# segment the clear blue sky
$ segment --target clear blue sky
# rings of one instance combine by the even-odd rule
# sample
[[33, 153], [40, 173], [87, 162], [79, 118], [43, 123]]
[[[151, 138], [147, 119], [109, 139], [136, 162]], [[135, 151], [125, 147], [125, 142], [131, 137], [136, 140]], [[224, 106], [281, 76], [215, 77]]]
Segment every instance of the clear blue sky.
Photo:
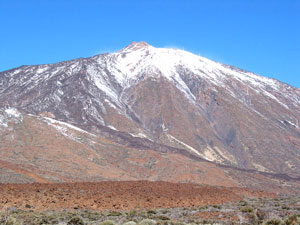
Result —
[[88, 57], [99, 53], [113, 51], [120, 49], [134, 41], [145, 41], [156, 47], [178, 47], [217, 61], [236, 66], [266, 76], [275, 78], [300, 88], [300, 0], [139, 0], [0, 0], [0, 71], [23, 65], [50, 63], [81, 57]]

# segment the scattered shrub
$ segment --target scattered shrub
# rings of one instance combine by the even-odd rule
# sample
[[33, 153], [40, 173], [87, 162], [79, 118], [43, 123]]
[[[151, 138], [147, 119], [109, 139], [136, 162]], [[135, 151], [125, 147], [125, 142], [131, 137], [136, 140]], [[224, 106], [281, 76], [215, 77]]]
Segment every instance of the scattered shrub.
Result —
[[248, 202], [247, 202], [243, 200], [238, 203], [242, 206], [248, 206]]
[[197, 209], [200, 210], [205, 210], [209, 208], [209, 206], [201, 206]]
[[115, 225], [115, 222], [111, 220], [107, 220], [102, 222], [98, 225]]
[[[147, 218], [152, 216], [150, 215], [148, 215], [147, 212], [141, 211], [137, 213], [137, 216], [143, 218]], [[150, 219], [152, 219], [151, 217]]]
[[299, 225], [300, 223], [300, 214], [296, 215], [293, 215], [289, 217], [285, 220], [285, 224], [288, 225]]
[[84, 223], [82, 219], [83, 218], [81, 218], [77, 216], [72, 218], [68, 221], [67, 225], [84, 225]]
[[241, 211], [241, 212], [245, 213], [249, 213], [253, 212], [253, 208], [248, 206], [246, 206], [242, 208]]
[[133, 217], [137, 215], [137, 211], [136, 210], [132, 210], [128, 213], [128, 217]]
[[150, 219], [146, 219], [142, 220], [139, 224], [140, 225], [155, 225], [158, 223], [154, 220]]
[[123, 224], [124, 225], [136, 225], [137, 223], [133, 221], [129, 221]]
[[266, 216], [266, 212], [262, 210], [257, 210], [256, 215], [259, 220], [262, 221], [264, 220]]
[[202, 224], [212, 224], [212, 222], [208, 220], [204, 220], [203, 219]]
[[156, 214], [158, 213], [154, 210], [149, 210], [148, 209], [147, 214]]
[[265, 224], [266, 225], [283, 225], [284, 223], [279, 219], [272, 219], [268, 220]]
[[217, 209], [221, 209], [221, 206], [219, 205], [213, 205], [212, 207]]
[[50, 224], [50, 220], [49, 222], [46, 216], [41, 217], [43, 218], [38, 218], [38, 221], [35, 222], [40, 225], [45, 224]]
[[[163, 209], [159, 211], [161, 212], [159, 213], [166, 214], [169, 212], [168, 209]], [[184, 208], [185, 211], [187, 208]]]
[[85, 212], [80, 215], [84, 218], [87, 218], [88, 220], [95, 221], [100, 219], [102, 215], [99, 213], [88, 211]]
[[259, 222], [260, 222], [257, 216], [253, 211], [252, 213], [248, 213], [248, 217], [249, 223], [253, 225], [260, 224]]
[[15, 225], [16, 221], [16, 218], [15, 218], [11, 216], [10, 215], [7, 219], [6, 223], [4, 224], [7, 225]]
[[120, 216], [123, 214], [121, 212], [117, 212], [113, 211], [114, 212], [110, 212], [107, 216]]
[[168, 224], [171, 225], [188, 225], [184, 222], [178, 222], [172, 221], [168, 221]]
[[170, 220], [170, 218], [164, 215], [160, 215], [156, 217], [157, 219], [162, 220]]
[[25, 208], [29, 208], [27, 209], [32, 208], [32, 206], [28, 204], [27, 205], [26, 203]]
[[44, 216], [42, 219], [43, 222], [40, 224], [55, 224], [59, 222], [59, 219], [57, 215], [53, 214], [52, 215]]

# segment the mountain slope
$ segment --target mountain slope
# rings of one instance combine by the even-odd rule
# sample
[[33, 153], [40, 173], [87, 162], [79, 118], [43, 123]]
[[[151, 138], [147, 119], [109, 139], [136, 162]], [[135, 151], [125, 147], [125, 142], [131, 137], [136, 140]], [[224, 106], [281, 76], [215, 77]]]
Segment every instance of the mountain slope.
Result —
[[[229, 66], [221, 64], [181, 50], [155, 48], [143, 42], [134, 43], [115, 53], [105, 54], [53, 64], [21, 67], [0, 73], [0, 107], [16, 107], [21, 112], [37, 115], [41, 113], [50, 113], [55, 119], [67, 122], [92, 133], [132, 147], [141, 148], [155, 143], [182, 149], [188, 153], [218, 163], [246, 169], [253, 169], [266, 172], [287, 174], [296, 177], [300, 176], [300, 131], [298, 122], [300, 118], [300, 90], [283, 83]], [[132, 135], [144, 138], [132, 141]]]
[[131, 145], [135, 144], [135, 148], [120, 144], [108, 139], [97, 136], [72, 125], [51, 118], [52, 114], [44, 114], [37, 116], [30, 114], [23, 114], [12, 108], [1, 109], [1, 125], [6, 128], [0, 130], [0, 183], [26, 183], [37, 182], [41, 183], [58, 182], [78, 182], [145, 180], [156, 181], [183, 182], [232, 187], [246, 187], [283, 193], [297, 193], [300, 189], [300, 184], [299, 180], [287, 176], [233, 168], [216, 164], [192, 155], [184, 150], [157, 144], [150, 141], [146, 143], [145, 139], [131, 136], [122, 136], [122, 134], [112, 134], [114, 138], [119, 137]]

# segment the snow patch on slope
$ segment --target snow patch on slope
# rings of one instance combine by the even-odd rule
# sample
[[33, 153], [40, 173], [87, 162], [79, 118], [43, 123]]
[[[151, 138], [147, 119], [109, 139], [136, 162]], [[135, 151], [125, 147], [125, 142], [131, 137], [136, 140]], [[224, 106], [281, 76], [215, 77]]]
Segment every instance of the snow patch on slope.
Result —
[[8, 124], [7, 124], [3, 115], [0, 115], [0, 126], [4, 127], [8, 127]]
[[174, 142], [183, 146], [187, 149], [201, 157], [207, 159], [205, 160], [213, 161], [205, 155], [202, 154], [197, 151], [197, 150], [183, 142], [177, 139], [173, 136], [169, 134], [166, 134], [169, 140], [169, 141]]
[[253, 162], [252, 162], [252, 163], [256, 170], [264, 172], [272, 172], [261, 165]]
[[169, 140], [169, 141], [174, 142], [180, 145], [181, 145], [190, 151], [205, 159], [209, 161], [215, 161], [213, 162], [223, 163], [224, 161], [225, 160], [221, 157], [222, 156], [229, 161], [233, 163], [236, 163], [232, 155], [226, 154], [222, 154], [221, 150], [219, 149], [217, 149], [218, 153], [221, 154], [221, 156], [219, 155], [212, 149], [209, 147], [205, 148], [204, 152], [202, 153], [201, 153], [194, 148], [187, 144], [179, 140], [173, 136], [169, 134], [166, 134]]
[[147, 140], [154, 141], [151, 139], [145, 134], [141, 132], [137, 132], [139, 133], [128, 133], [132, 136], [135, 137], [149, 139]]
[[62, 134], [72, 139], [73, 140], [78, 141], [76, 137], [71, 131], [74, 130], [78, 132], [90, 135], [94, 137], [96, 137], [96, 135], [90, 133], [77, 127], [72, 125], [68, 123], [63, 122], [47, 117], [42, 117], [43, 121], [50, 125], [56, 129]]
[[204, 153], [203, 153], [208, 160], [220, 163], [224, 163], [224, 159], [225, 159], [234, 164], [236, 164], [236, 161], [235, 161], [233, 156], [228, 153], [224, 152], [223, 152], [217, 147], [213, 148], [218, 152], [215, 152], [212, 148], [208, 146], [204, 151]]
[[93, 80], [97, 87], [110, 97], [116, 102], [118, 102], [118, 96], [116, 92], [113, 89], [108, 81], [108, 78], [103, 75], [97, 68], [97, 67], [93, 65], [89, 65], [87, 69], [87, 71], [90, 75], [92, 80]]
[[107, 99], [103, 100], [111, 107], [115, 109], [117, 109], [117, 107]]
[[21, 113], [15, 108], [10, 107], [5, 109], [0, 109], [0, 126], [4, 127], [8, 127], [8, 123], [11, 121], [17, 122], [21, 122], [23, 119], [23, 117]]
[[37, 74], [40, 74], [48, 70], [50, 68], [47, 66], [40, 66], [36, 71]]
[[6, 114], [10, 117], [20, 118], [21, 117], [21, 113], [15, 108], [7, 108], [5, 111]]
[[107, 127], [113, 130], [117, 131], [117, 130], [114, 126], [110, 125], [107, 125]]

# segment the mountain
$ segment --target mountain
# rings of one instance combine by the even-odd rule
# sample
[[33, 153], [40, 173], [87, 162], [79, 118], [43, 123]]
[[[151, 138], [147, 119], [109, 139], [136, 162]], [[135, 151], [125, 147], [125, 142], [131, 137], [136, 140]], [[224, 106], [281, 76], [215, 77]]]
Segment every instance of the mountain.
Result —
[[[1, 143], [10, 135], [16, 135], [19, 141], [2, 144], [1, 161], [14, 162], [8, 155], [11, 149], [20, 149], [18, 155], [34, 161], [32, 151], [36, 152], [36, 163], [44, 157], [42, 153], [47, 148], [39, 140], [46, 138], [51, 150], [56, 145], [54, 158], [68, 152], [62, 162], [66, 163], [65, 159], [73, 159], [74, 152], [69, 152], [68, 142], [76, 143], [80, 156], [86, 156], [91, 151], [87, 144], [62, 133], [64, 140], [49, 137], [57, 135], [54, 131], [48, 134], [39, 131], [26, 138], [19, 133], [25, 129], [11, 124], [27, 124], [26, 130], [34, 130], [33, 125], [37, 128], [50, 129], [53, 124], [62, 124], [89, 135], [92, 142], [101, 145], [102, 153], [108, 154], [112, 150], [101, 142], [102, 139], [117, 146], [135, 149], [131, 154], [143, 157], [153, 151], [162, 154], [172, 152], [184, 159], [187, 167], [192, 167], [189, 160], [221, 166], [229, 168], [236, 168], [240, 171], [257, 171], [262, 174], [279, 174], [297, 179], [300, 175], [300, 90], [287, 84], [230, 66], [218, 63], [179, 49], [156, 48], [144, 42], [133, 43], [117, 52], [98, 55], [88, 58], [83, 58], [52, 64], [24, 66], [0, 73], [0, 108]], [[119, 166], [126, 157], [119, 154], [109, 165]], [[116, 169], [114, 178], [120, 177], [121, 171]], [[49, 171], [48, 165], [43, 164], [44, 170]], [[107, 171], [108, 167], [103, 167], [102, 171]], [[28, 138], [37, 141], [27, 142]], [[24, 144], [31, 146], [26, 150]], [[167, 157], [168, 162], [174, 160]], [[62, 167], [55, 172], [60, 173]], [[13, 122], [6, 122], [13, 118]], [[49, 121], [45, 125], [42, 121]]]
[[[216, 186], [235, 187], [245, 187], [282, 193], [299, 193], [300, 187], [299, 179], [280, 174], [275, 174], [250, 170], [245, 170], [222, 165], [205, 160], [191, 154], [185, 150], [149, 142], [144, 139], [120, 134], [111, 134], [116, 141], [96, 135], [64, 122], [53, 119], [51, 114], [42, 114], [38, 116], [30, 114], [23, 114], [13, 108], [1, 109], [1, 125], [4, 129], [0, 129], [0, 183], [28, 183], [37, 182], [41, 183], [64, 182], [82, 182], [143, 180], [197, 183]], [[121, 139], [127, 139], [126, 145], [117, 143]], [[132, 147], [127, 145], [132, 145], [138, 146]]]

